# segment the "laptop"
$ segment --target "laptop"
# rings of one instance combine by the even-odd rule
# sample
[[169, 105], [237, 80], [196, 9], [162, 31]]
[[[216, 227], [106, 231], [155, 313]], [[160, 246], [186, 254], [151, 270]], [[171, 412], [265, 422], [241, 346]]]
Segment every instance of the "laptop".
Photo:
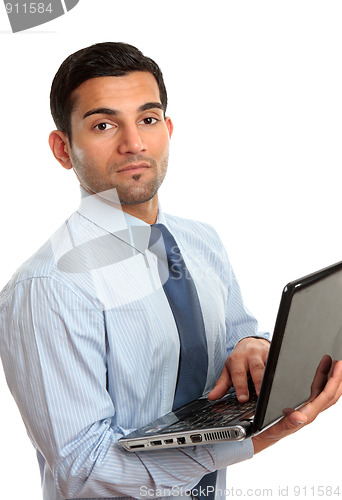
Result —
[[325, 385], [327, 378], [321, 372], [328, 372], [332, 360], [342, 359], [342, 261], [336, 264], [289, 283], [283, 290], [259, 397], [251, 390], [251, 398], [245, 403], [239, 403], [232, 387], [222, 399], [213, 402], [204, 396], [181, 407], [130, 433], [119, 440], [120, 445], [129, 451], [147, 451], [187, 446], [202, 445], [220, 442], [242, 440], [258, 434], [281, 419], [287, 412], [298, 408], [318, 395]]

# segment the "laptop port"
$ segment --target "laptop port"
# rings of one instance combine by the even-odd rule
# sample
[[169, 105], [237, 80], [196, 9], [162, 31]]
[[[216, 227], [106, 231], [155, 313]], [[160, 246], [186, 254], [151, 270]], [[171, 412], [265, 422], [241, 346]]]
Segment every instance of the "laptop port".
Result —
[[177, 438], [177, 442], [180, 446], [181, 445], [186, 443], [186, 441], [185, 437], [181, 437]]
[[193, 443], [198, 443], [202, 441], [202, 436], [199, 434], [194, 434], [196, 435], [191, 435], [190, 438]]
[[173, 439], [165, 439], [164, 442], [166, 444], [172, 444], [173, 443]]
[[155, 441], [151, 441], [151, 445], [153, 446], [157, 446], [162, 444], [162, 441], [161, 440], [157, 440]]

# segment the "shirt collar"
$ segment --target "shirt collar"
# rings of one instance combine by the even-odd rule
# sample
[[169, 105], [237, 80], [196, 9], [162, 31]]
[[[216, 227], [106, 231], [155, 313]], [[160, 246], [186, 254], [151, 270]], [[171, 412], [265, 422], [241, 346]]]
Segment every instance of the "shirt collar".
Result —
[[[145, 253], [149, 243], [151, 231], [150, 225], [139, 219], [129, 214], [125, 213], [122, 209], [115, 189], [106, 191], [100, 195], [88, 193], [84, 188], [80, 187], [81, 191], [81, 202], [78, 211], [85, 218], [134, 248], [141, 253]], [[166, 222], [164, 214], [159, 205], [157, 222], [163, 224]]]

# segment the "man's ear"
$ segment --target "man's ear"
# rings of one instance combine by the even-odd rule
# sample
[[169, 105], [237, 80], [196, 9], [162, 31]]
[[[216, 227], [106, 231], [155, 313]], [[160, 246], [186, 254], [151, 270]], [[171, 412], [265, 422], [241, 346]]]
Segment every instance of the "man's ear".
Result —
[[169, 136], [169, 138], [171, 138], [173, 131], [173, 124], [170, 117], [165, 117], [165, 122], [168, 130]]
[[49, 139], [49, 143], [51, 150], [53, 154], [57, 160], [64, 168], [69, 169], [73, 168], [69, 154], [70, 149], [71, 150], [69, 141], [67, 136], [65, 133], [58, 130], [55, 130], [50, 133]]

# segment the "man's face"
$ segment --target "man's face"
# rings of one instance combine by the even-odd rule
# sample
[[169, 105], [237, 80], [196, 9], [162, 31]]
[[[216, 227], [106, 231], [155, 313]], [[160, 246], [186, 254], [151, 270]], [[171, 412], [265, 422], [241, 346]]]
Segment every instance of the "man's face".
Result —
[[158, 85], [153, 75], [147, 72], [134, 72], [121, 77], [101, 77], [87, 80], [74, 91], [75, 106], [71, 116], [72, 144], [67, 147], [73, 168], [82, 186], [90, 192], [97, 193], [115, 188], [122, 204], [138, 204], [152, 199], [157, 192], [166, 174], [168, 159], [169, 140], [172, 133], [172, 121], [165, 117], [161, 105]]

